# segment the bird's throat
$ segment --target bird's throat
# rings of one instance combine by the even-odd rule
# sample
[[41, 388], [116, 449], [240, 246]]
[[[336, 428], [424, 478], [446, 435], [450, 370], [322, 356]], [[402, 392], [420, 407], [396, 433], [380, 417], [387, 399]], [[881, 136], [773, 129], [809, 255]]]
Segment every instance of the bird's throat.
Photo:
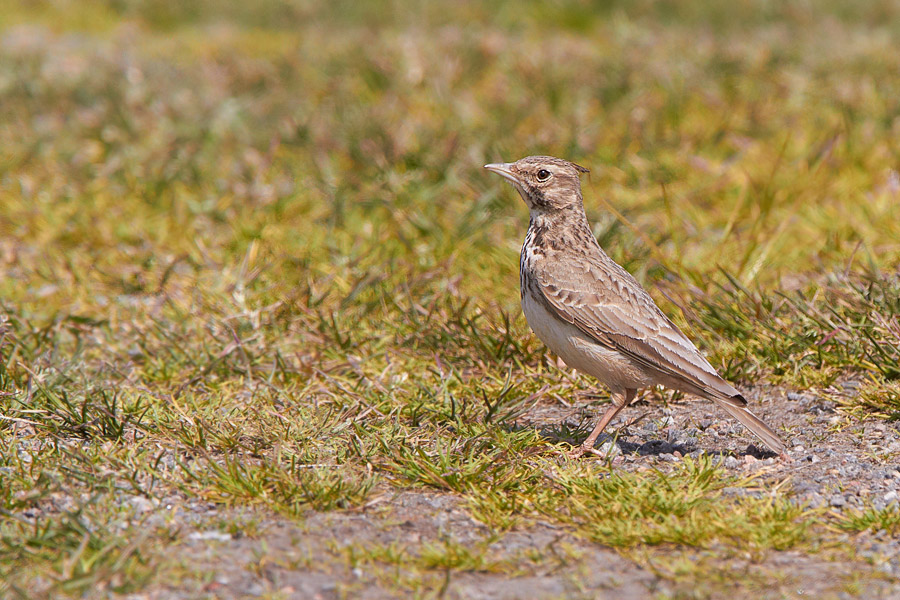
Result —
[[585, 212], [570, 208], [565, 210], [553, 211], [545, 211], [531, 210], [528, 238], [537, 246], [557, 250], [565, 248], [597, 247], [597, 243], [588, 223]]

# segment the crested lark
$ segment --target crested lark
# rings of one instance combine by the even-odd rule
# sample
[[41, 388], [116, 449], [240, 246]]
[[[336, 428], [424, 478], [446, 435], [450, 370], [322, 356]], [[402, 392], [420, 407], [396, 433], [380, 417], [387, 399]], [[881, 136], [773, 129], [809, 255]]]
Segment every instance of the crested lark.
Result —
[[516, 188], [530, 210], [530, 223], [520, 255], [521, 304], [528, 323], [540, 339], [569, 366], [594, 376], [612, 391], [612, 404], [584, 442], [572, 455], [577, 456], [594, 451], [593, 446], [598, 436], [619, 411], [634, 399], [637, 389], [658, 384], [709, 399], [737, 419], [774, 451], [784, 455], [785, 446], [776, 433], [746, 408], [747, 402], [738, 390], [722, 379], [689, 339], [666, 317], [636, 280], [604, 253], [592, 233], [584, 211], [579, 175], [588, 171], [579, 165], [553, 157], [531, 156], [512, 163], [487, 164], [485, 168], [504, 177]]

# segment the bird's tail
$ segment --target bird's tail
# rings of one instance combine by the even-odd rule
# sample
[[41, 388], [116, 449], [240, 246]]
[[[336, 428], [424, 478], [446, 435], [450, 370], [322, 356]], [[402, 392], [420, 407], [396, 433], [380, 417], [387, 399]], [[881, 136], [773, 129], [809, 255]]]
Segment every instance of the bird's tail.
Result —
[[732, 416], [738, 420], [748, 429], [765, 443], [770, 449], [779, 454], [783, 454], [786, 447], [784, 443], [774, 431], [748, 409], [733, 402], [726, 400], [717, 398], [713, 398], [718, 406], [722, 408]]

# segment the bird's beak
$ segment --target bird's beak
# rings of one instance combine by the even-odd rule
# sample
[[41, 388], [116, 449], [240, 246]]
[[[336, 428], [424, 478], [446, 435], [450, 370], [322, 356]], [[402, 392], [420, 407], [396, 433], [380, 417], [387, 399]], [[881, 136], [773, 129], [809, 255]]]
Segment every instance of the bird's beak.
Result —
[[520, 179], [511, 171], [512, 163], [495, 163], [484, 165], [484, 168], [500, 175], [517, 187], [520, 187]]

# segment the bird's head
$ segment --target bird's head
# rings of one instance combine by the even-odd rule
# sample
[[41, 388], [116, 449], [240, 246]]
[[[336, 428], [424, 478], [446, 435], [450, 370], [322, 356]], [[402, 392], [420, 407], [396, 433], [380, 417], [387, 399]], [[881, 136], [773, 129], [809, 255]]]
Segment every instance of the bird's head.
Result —
[[486, 164], [485, 168], [500, 175], [509, 181], [518, 191], [532, 213], [548, 213], [568, 209], [574, 204], [580, 207], [582, 198], [579, 174], [590, 172], [587, 169], [569, 161], [547, 156], [530, 156], [511, 163], [502, 163]]

